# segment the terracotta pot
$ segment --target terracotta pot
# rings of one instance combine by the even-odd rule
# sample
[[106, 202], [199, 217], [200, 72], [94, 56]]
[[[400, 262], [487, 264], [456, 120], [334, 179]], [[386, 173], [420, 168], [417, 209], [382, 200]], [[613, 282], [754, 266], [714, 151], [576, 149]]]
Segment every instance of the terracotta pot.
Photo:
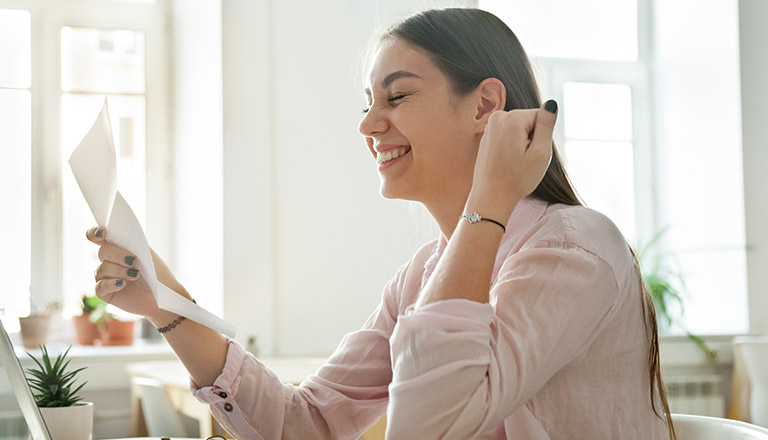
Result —
[[77, 339], [77, 343], [81, 345], [94, 345], [94, 342], [101, 339], [101, 335], [98, 326], [90, 321], [89, 315], [80, 315], [76, 316], [73, 316], [73, 323], [75, 328]]
[[38, 316], [19, 317], [20, 326], [23, 346], [28, 349], [33, 349], [38, 348], [42, 345], [45, 344], [50, 325], [50, 315], [36, 315]]
[[105, 328], [101, 334], [101, 339], [102, 345], [133, 345], [134, 333], [135, 321], [126, 321], [110, 320], [105, 322]]
[[93, 436], [93, 409], [94, 407], [92, 402], [84, 402], [70, 407], [46, 408], [40, 408], [41, 413], [53, 440], [92, 440]]

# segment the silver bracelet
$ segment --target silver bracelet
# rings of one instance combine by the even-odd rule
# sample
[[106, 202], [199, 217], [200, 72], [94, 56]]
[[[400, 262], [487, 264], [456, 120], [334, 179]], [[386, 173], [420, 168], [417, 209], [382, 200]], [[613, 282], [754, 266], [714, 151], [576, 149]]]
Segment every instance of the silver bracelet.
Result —
[[472, 213], [466, 213], [461, 216], [461, 218], [466, 220], [470, 223], [476, 223], [482, 221], [487, 221], [495, 224], [501, 227], [504, 233], [507, 231], [504, 225], [498, 221], [480, 216], [476, 211]]

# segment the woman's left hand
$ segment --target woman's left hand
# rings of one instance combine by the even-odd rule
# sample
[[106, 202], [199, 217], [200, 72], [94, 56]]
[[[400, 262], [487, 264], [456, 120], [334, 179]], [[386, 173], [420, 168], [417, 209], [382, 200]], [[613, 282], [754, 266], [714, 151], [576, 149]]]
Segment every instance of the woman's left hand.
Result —
[[481, 140], [475, 166], [472, 186], [467, 208], [489, 215], [503, 216], [504, 220], [510, 215], [519, 201], [533, 192], [541, 181], [548, 167], [552, 153], [552, 137], [557, 115], [557, 106], [555, 101], [549, 101], [537, 109], [498, 111], [491, 114]]

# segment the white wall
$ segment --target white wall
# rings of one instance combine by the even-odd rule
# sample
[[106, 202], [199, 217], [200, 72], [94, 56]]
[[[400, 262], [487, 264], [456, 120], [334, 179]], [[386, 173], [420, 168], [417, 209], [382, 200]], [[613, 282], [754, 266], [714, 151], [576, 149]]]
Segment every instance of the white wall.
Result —
[[749, 316], [751, 333], [768, 334], [768, 260], [768, 198], [764, 190], [768, 187], [768, 132], [765, 125], [768, 120], [768, 58], [766, 50], [768, 46], [768, 29], [765, 25], [765, 20], [768, 15], [768, 2], [761, 0], [739, 0], [739, 9], [741, 61], [742, 107], [742, 127], [747, 256], [748, 283], [750, 307]]
[[201, 306], [217, 314], [222, 314], [223, 269], [221, 264], [223, 251], [222, 236], [222, 165], [223, 155], [222, 126], [221, 0], [173, 0], [171, 19], [172, 38], [173, 94], [174, 118], [173, 128], [174, 146], [174, 164], [175, 218], [173, 255], [160, 255], [172, 261], [177, 276]]
[[360, 78], [360, 59], [374, 29], [427, 3], [417, 4], [406, 0], [361, 2], [352, 0], [312, 1], [229, 0], [223, 3], [224, 127], [224, 317], [239, 326], [238, 339], [244, 341], [252, 334], [257, 335], [262, 353], [293, 354], [331, 352], [344, 334], [359, 328], [378, 303], [383, 285], [420, 245], [438, 234], [417, 208], [403, 202], [383, 200], [378, 194], [378, 178], [375, 166], [356, 128], [364, 103]]

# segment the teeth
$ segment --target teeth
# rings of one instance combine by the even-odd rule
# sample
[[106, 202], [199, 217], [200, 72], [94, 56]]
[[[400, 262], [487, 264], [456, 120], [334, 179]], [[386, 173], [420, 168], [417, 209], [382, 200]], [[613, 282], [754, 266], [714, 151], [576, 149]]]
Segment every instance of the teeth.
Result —
[[379, 154], [377, 160], [378, 164], [382, 164], [389, 161], [397, 158], [403, 155], [407, 152], [407, 148], [399, 148], [401, 149], [393, 150]]

